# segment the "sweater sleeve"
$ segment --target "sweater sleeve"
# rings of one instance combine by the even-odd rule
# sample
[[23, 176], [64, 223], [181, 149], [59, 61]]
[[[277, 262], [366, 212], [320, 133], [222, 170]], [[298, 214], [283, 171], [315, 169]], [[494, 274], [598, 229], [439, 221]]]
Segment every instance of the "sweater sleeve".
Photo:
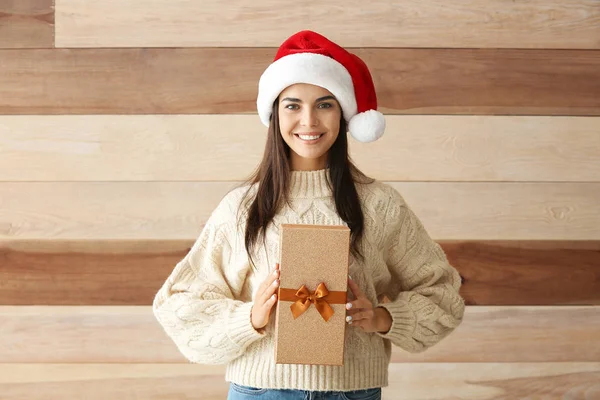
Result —
[[205, 364], [224, 364], [241, 355], [250, 344], [265, 336], [256, 331], [251, 324], [251, 311], [252, 303], [239, 301], [235, 299], [241, 290], [244, 275], [241, 266], [231, 265], [231, 246], [225, 233], [225, 227], [217, 222], [214, 212], [189, 252], [176, 266], [156, 295], [153, 304], [153, 313], [165, 332], [174, 342], [181, 353], [191, 362]]
[[393, 300], [388, 303], [382, 303], [377, 306], [386, 308], [393, 320], [390, 330], [386, 334], [378, 333], [381, 337], [388, 339], [394, 344], [412, 353], [422, 352], [440, 341], [458, 327], [462, 320], [464, 312], [464, 301], [459, 294], [461, 279], [457, 270], [450, 265], [443, 250], [429, 235], [418, 218], [396, 190], [393, 190], [385, 221], [387, 221], [386, 236], [386, 264], [396, 285], [390, 294]]

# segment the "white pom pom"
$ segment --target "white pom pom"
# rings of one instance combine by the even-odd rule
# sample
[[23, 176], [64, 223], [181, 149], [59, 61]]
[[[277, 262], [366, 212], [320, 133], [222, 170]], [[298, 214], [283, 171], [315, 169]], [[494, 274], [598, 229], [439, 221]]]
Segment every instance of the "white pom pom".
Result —
[[385, 131], [386, 123], [384, 115], [376, 110], [370, 110], [360, 113], [351, 118], [349, 122], [348, 129], [353, 138], [361, 142], [367, 143], [375, 141], [382, 137]]

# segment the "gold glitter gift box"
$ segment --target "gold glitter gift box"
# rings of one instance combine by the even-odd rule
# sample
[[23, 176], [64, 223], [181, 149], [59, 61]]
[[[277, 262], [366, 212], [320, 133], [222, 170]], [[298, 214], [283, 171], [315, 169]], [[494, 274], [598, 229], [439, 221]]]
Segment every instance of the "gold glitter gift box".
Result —
[[343, 365], [346, 322], [347, 283], [350, 243], [350, 230], [347, 226], [281, 224], [280, 239], [280, 284], [275, 321], [275, 360], [277, 364]]

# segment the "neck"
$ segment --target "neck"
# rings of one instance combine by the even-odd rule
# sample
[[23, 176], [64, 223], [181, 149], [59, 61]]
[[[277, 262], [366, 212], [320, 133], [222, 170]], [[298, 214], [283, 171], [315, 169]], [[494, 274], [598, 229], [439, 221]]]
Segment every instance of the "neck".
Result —
[[291, 170], [296, 171], [315, 171], [325, 169], [327, 166], [327, 153], [320, 157], [315, 159], [305, 158], [298, 155], [292, 151], [290, 155], [290, 164]]

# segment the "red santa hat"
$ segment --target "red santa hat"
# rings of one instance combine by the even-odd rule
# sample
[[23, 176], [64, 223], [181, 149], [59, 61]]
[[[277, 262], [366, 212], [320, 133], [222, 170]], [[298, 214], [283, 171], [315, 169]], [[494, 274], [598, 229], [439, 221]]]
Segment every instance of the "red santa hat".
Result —
[[383, 135], [385, 128], [385, 118], [377, 109], [377, 98], [372, 78], [367, 66], [361, 59], [318, 33], [306, 30], [292, 35], [281, 45], [272, 63], [264, 72], [260, 78], [257, 105], [259, 116], [264, 125], [269, 127], [273, 103], [284, 89], [296, 83], [305, 83], [320, 86], [330, 91], [340, 104], [344, 118], [348, 124], [348, 132], [359, 142], [373, 142]]

